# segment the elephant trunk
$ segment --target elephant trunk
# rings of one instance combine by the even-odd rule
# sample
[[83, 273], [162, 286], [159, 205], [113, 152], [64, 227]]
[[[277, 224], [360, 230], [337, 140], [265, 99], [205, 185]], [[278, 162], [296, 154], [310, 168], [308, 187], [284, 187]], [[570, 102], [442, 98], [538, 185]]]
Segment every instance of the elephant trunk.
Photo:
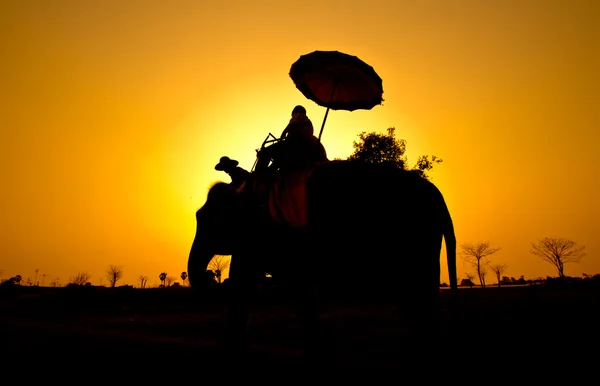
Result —
[[223, 237], [224, 232], [220, 226], [207, 226], [205, 222], [198, 215], [197, 230], [191, 248], [188, 260], [188, 279], [191, 287], [201, 288], [214, 283], [213, 278], [207, 274], [208, 265], [215, 255], [232, 255], [238, 244], [236, 238]]
[[188, 278], [191, 288], [198, 288], [203, 287], [206, 283], [206, 273], [207, 267], [214, 255], [214, 251], [209, 247], [207, 243], [204, 243], [196, 236], [192, 245], [188, 260]]

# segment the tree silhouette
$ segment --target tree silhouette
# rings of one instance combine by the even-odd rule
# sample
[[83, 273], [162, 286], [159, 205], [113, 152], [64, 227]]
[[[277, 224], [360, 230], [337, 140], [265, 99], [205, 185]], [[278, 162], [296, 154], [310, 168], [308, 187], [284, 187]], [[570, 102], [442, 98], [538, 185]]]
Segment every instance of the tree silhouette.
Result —
[[487, 264], [483, 265], [481, 265], [478, 269], [478, 275], [480, 279], [480, 283], [482, 288], [485, 288], [486, 286], [486, 281], [485, 279], [487, 275]]
[[216, 276], [213, 270], [207, 269], [205, 272], [206, 280], [207, 284], [209, 281], [211, 284], [211, 280], [214, 281], [216, 280]]
[[148, 277], [143, 275], [139, 275], [138, 280], [139, 278], [140, 284], [140, 288], [145, 288], [148, 280]]
[[70, 284], [81, 286], [86, 285], [89, 281], [91, 277], [91, 275], [85, 272], [79, 272], [76, 276], [72, 277], [70, 281]]
[[183, 271], [185, 272], [182, 272], [180, 276], [182, 280], [183, 285], [185, 285], [188, 274], [187, 276], [187, 272]]
[[434, 164], [443, 162], [443, 160], [434, 155], [432, 155], [430, 160], [428, 155], [423, 155], [418, 157], [416, 165], [412, 170], [418, 171], [424, 179], [429, 179], [428, 172], [434, 168]]
[[172, 285], [175, 282], [176, 278], [175, 276], [167, 276], [165, 279], [165, 286], [168, 287]]
[[481, 287], [485, 288], [485, 278], [486, 272], [485, 265], [488, 263], [484, 260], [489, 256], [497, 252], [499, 248], [492, 247], [490, 241], [485, 242], [481, 242], [474, 244], [466, 243], [461, 245], [463, 259], [475, 267], [480, 281]]
[[472, 288], [474, 283], [475, 275], [471, 273], [466, 273], [465, 275], [468, 281], [470, 289], [471, 288]]
[[536, 243], [532, 243], [530, 253], [540, 257], [544, 260], [554, 265], [557, 269], [560, 278], [564, 278], [564, 264], [574, 262], [579, 262], [581, 258], [585, 255], [584, 251], [585, 247], [572, 240], [554, 237], [545, 237]]
[[123, 267], [111, 264], [109, 267], [106, 272], [106, 276], [109, 281], [109, 284], [111, 288], [115, 287], [117, 282], [121, 279], [124, 273]]
[[502, 281], [502, 275], [506, 270], [509, 266], [506, 264], [497, 264], [493, 265], [490, 265], [490, 267], [494, 273], [497, 279], [497, 285], [500, 286]]
[[215, 255], [208, 265], [208, 269], [214, 271], [216, 279], [218, 283], [222, 283], [222, 272], [229, 267], [230, 263], [226, 256], [220, 255]]
[[0, 284], [3, 286], [7, 286], [18, 285], [22, 279], [23, 278], [19, 275], [17, 275], [13, 277], [8, 278], [10, 279], [0, 281]]
[[348, 160], [355, 161], [360, 161], [371, 164], [376, 163], [386, 163], [405, 170], [413, 170], [418, 171], [421, 176], [425, 178], [429, 178], [427, 172], [431, 170], [436, 162], [441, 164], [442, 160], [433, 155], [431, 159], [426, 155], [420, 156], [414, 168], [409, 169], [407, 160], [405, 156], [406, 146], [406, 141], [403, 139], [396, 139], [395, 134], [395, 128], [387, 128], [387, 134], [383, 134], [374, 132], [367, 133], [363, 132], [359, 134], [359, 141], [353, 142], [354, 152], [348, 158]]
[[407, 161], [404, 155], [406, 148], [406, 141], [402, 139], [395, 139], [395, 128], [387, 128], [387, 134], [383, 134], [374, 132], [367, 133], [363, 132], [359, 134], [359, 142], [353, 142], [354, 152], [348, 158], [348, 160], [356, 160], [368, 163], [389, 163], [401, 169], [406, 169]]
[[165, 287], [165, 281], [167, 277], [167, 273], [165, 272], [161, 273], [160, 272], [159, 278], [162, 284], [160, 285], [163, 287]]

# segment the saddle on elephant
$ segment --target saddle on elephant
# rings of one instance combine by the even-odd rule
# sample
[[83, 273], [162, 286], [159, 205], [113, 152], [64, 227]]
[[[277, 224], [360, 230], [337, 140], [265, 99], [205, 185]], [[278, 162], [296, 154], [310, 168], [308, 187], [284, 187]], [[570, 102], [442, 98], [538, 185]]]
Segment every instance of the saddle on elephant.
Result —
[[[296, 228], [303, 227], [308, 224], [308, 214], [306, 185], [311, 174], [318, 165], [328, 161], [325, 149], [319, 139], [314, 136], [311, 120], [306, 115], [306, 110], [303, 106], [299, 105], [292, 110], [292, 116], [289, 123], [283, 131], [281, 137], [277, 138], [270, 133], [257, 151], [257, 158], [251, 174], [243, 176], [244, 183], [234, 184], [238, 192], [246, 194], [261, 207], [266, 207], [272, 220]], [[226, 170], [222, 166], [216, 170]]]
[[214, 168], [228, 173], [232, 180], [228, 187], [236, 193], [240, 194], [249, 205], [256, 206], [265, 216], [273, 221], [295, 228], [303, 227], [308, 224], [308, 211], [306, 185], [312, 173], [318, 165], [328, 161], [324, 159], [316, 160], [309, 162], [293, 162], [289, 160], [281, 159], [278, 167], [271, 166], [264, 170], [256, 170], [249, 172], [238, 166], [238, 161], [224, 156]]
[[269, 214], [272, 220], [295, 228], [305, 227], [308, 223], [308, 213], [306, 185], [310, 176], [317, 166], [328, 161], [324, 147], [315, 136], [309, 137], [300, 137], [282, 140], [268, 147], [264, 147], [258, 154], [268, 158], [273, 163], [269, 166], [258, 167], [252, 174], [254, 180], [253, 189], [263, 194], [264, 202], [268, 208]]
[[283, 171], [279, 172], [274, 181], [269, 192], [268, 203], [269, 214], [274, 221], [288, 225], [294, 228], [299, 228], [308, 225], [308, 210], [306, 188], [307, 182], [315, 167], [303, 170], [285, 172]]

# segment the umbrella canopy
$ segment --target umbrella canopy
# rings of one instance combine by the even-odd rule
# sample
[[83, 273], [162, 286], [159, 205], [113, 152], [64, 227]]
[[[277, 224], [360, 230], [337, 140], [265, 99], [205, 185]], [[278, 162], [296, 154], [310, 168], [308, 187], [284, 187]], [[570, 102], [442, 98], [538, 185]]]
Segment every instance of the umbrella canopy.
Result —
[[383, 94], [382, 80], [372, 67], [357, 57], [337, 51], [316, 51], [302, 56], [291, 66], [289, 74], [295, 85], [303, 94], [307, 98], [327, 109], [319, 137], [320, 140], [329, 109], [353, 111], [359, 109], [369, 110], [383, 102], [382, 94]]

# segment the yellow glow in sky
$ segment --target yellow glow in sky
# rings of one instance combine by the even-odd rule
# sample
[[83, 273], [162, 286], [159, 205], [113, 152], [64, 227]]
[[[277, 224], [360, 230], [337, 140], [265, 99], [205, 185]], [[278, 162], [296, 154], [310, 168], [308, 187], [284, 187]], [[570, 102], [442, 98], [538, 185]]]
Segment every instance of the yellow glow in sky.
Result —
[[[229, 177], [213, 168], [223, 154], [240, 161], [241, 166], [251, 169], [257, 149], [269, 132], [279, 136], [294, 105], [304, 104], [318, 132], [326, 110], [303, 97], [288, 76], [291, 64], [304, 54], [317, 50], [335, 50], [355, 55], [372, 65], [383, 80], [384, 103], [368, 111], [330, 111], [322, 138], [330, 158], [347, 158], [360, 131], [384, 132], [394, 126], [398, 138], [407, 140], [407, 156], [412, 164], [420, 154], [434, 154], [445, 160], [430, 174], [443, 193], [453, 216], [459, 244], [490, 240], [499, 249], [492, 262], [508, 264], [507, 276], [533, 278], [557, 275], [554, 268], [528, 252], [530, 243], [546, 236], [568, 237], [586, 246], [587, 256], [578, 264], [566, 265], [567, 276], [600, 273], [600, 207], [596, 192], [599, 177], [600, 77], [600, 3], [593, 0], [557, 1], [516, 0], [499, 2], [397, 1], [306, 1], [294, 4], [276, 1], [179, 1], [173, 2], [60, 1], [4, 1], [0, 5], [2, 140], [0, 144], [2, 175], [0, 233], [0, 277], [5, 279], [18, 274], [33, 281], [35, 270], [64, 284], [79, 272], [89, 272], [93, 284], [107, 283], [104, 272], [110, 264], [124, 266], [123, 284], [137, 285], [139, 275], [149, 276], [148, 286], [158, 285], [161, 271], [177, 277], [187, 269], [187, 259], [195, 230], [195, 212], [204, 202], [209, 183]], [[459, 277], [474, 270], [458, 261]]]

